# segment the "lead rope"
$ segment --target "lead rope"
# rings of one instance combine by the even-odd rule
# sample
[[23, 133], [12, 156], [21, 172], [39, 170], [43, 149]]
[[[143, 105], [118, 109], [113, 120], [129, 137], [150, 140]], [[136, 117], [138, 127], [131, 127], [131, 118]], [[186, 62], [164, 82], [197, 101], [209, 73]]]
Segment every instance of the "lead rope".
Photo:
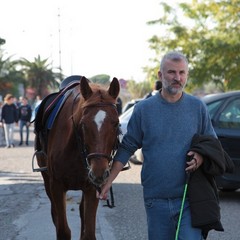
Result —
[[184, 206], [186, 198], [186, 195], [188, 187], [189, 179], [190, 177], [190, 173], [187, 172], [186, 175], [186, 179], [184, 187], [184, 191], [182, 200], [181, 207], [179, 215], [178, 223], [175, 237], [175, 240], [178, 240], [180, 228], [182, 216]]

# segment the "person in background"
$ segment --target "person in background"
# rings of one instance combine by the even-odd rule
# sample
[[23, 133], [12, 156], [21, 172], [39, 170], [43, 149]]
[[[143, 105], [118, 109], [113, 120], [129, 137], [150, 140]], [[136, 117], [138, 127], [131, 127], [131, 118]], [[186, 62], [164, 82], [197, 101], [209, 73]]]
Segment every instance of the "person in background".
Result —
[[117, 110], [119, 117], [122, 113], [122, 101], [120, 97], [118, 97], [117, 100], [117, 105], [116, 103]]
[[[203, 157], [198, 153], [190, 150], [192, 139], [195, 134], [212, 136], [216, 140], [216, 134], [213, 129], [207, 108], [201, 100], [183, 91], [186, 85], [188, 74], [188, 62], [186, 58], [182, 53], [173, 51], [168, 53], [163, 57], [158, 74], [159, 78], [162, 83], [162, 89], [155, 95], [139, 102], [135, 107], [132, 115], [128, 124], [127, 133], [125, 134], [114, 158], [113, 164], [110, 175], [106, 183], [102, 186], [101, 193], [97, 193], [98, 199], [106, 199], [109, 190], [114, 180], [130, 158], [137, 149], [142, 148], [144, 159], [141, 172], [141, 181], [143, 188], [143, 194], [148, 226], [148, 240], [154, 240], [158, 239], [165, 240], [173, 240], [175, 237], [183, 195], [183, 191], [186, 179], [186, 172], [195, 172], [203, 163]], [[192, 227], [189, 200], [187, 197], [182, 214], [179, 239], [202, 240], [202, 232], [200, 228]], [[211, 209], [204, 209], [208, 211]]]
[[24, 125], [26, 128], [26, 139], [25, 144], [28, 145], [29, 145], [29, 130], [30, 122], [32, 114], [32, 110], [30, 104], [29, 106], [28, 101], [26, 97], [22, 97], [21, 99], [21, 103], [18, 110], [19, 114], [19, 123], [20, 137], [20, 141], [19, 145], [20, 147], [23, 143], [23, 131]]
[[153, 89], [153, 91], [149, 93], [144, 97], [147, 98], [148, 98], [157, 94], [162, 87], [162, 82], [160, 80], [156, 80], [158, 81], [155, 81]]
[[37, 111], [42, 101], [41, 97], [38, 95], [37, 94], [35, 102], [32, 107], [32, 114], [31, 121], [32, 123], [35, 119]]
[[[4, 123], [0, 122], [0, 146], [4, 146], [5, 144], [5, 140], [4, 131], [3, 124]], [[4, 102], [0, 101], [0, 119], [1, 121], [2, 109], [3, 103]]]
[[38, 95], [37, 94], [34, 106], [35, 109], [41, 104], [42, 100], [40, 96]]
[[15, 98], [14, 99], [14, 104], [16, 105], [17, 109], [19, 108], [22, 102], [22, 98], [24, 97], [20, 96], [19, 99]]
[[14, 147], [14, 128], [15, 122], [17, 125], [18, 119], [18, 113], [16, 105], [14, 103], [14, 98], [12, 94], [7, 94], [4, 99], [4, 103], [5, 102], [2, 108], [2, 112], [1, 121], [3, 124], [6, 142], [6, 148], [9, 148]]

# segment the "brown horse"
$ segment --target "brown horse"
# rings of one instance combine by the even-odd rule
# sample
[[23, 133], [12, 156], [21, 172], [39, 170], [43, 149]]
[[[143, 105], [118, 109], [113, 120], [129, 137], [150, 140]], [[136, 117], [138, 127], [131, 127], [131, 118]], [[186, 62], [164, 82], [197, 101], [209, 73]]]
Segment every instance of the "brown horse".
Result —
[[43, 167], [47, 165], [47, 171], [43, 171], [42, 174], [44, 181], [46, 192], [51, 202], [51, 211], [53, 222], [56, 228], [56, 232], [57, 240], [71, 240], [71, 232], [67, 223], [66, 210], [66, 192], [69, 190], [82, 190], [82, 199], [79, 207], [81, 222], [81, 240], [95, 240], [96, 214], [99, 200], [96, 197], [96, 189], [99, 190], [109, 176], [112, 159], [112, 155], [118, 139], [119, 123], [118, 115], [115, 104], [119, 93], [119, 81], [114, 77], [108, 89], [108, 90], [91, 83], [84, 77], [82, 77], [79, 85], [75, 86], [72, 91], [55, 120], [52, 128], [48, 134], [45, 157], [36, 155], [39, 167]]

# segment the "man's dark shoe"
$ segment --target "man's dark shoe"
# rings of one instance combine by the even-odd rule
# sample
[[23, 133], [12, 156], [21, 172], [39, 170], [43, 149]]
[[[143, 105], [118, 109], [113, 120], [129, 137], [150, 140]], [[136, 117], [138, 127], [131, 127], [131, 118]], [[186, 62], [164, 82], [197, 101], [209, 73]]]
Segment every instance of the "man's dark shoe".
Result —
[[142, 165], [142, 162], [138, 160], [136, 156], [134, 155], [132, 155], [129, 160], [130, 162], [136, 165]]

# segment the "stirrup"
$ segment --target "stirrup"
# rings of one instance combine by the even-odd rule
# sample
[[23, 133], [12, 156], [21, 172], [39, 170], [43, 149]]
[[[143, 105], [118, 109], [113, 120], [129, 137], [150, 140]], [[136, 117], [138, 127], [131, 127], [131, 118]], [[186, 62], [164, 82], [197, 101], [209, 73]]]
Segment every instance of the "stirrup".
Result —
[[45, 167], [35, 168], [34, 166], [34, 162], [36, 155], [40, 153], [41, 154], [45, 155], [46, 156], [45, 152], [36, 150], [33, 155], [32, 160], [32, 171], [35, 172], [40, 172], [47, 171], [47, 166]]

